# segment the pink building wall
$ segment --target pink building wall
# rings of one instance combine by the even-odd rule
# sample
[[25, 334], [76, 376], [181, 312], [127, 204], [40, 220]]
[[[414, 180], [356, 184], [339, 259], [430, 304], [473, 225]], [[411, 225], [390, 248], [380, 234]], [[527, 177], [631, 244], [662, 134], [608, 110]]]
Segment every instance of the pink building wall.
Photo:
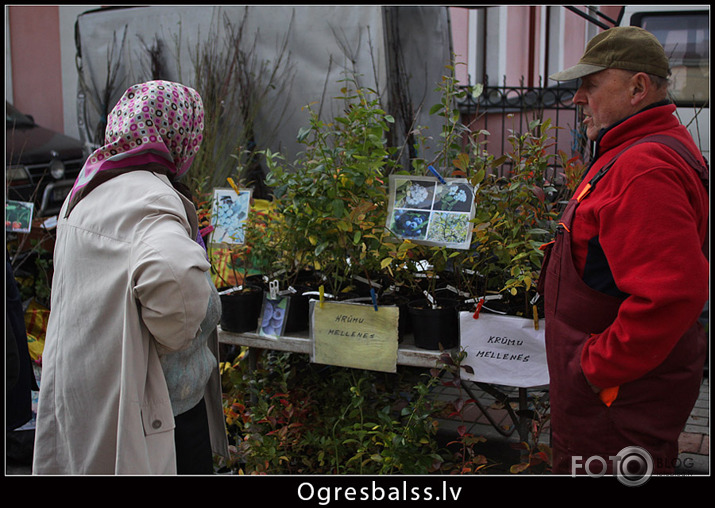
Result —
[[62, 75], [59, 25], [59, 6], [8, 6], [8, 20], [10, 24], [10, 46], [12, 69], [13, 104], [20, 110], [33, 116], [36, 122], [46, 127], [60, 132], [64, 132], [64, 118], [62, 94]]
[[[577, 14], [562, 8], [552, 9], [549, 19], [546, 8], [539, 5], [509, 5], [500, 12], [499, 25], [495, 25], [495, 18], [491, 18], [485, 30], [493, 35], [489, 40], [499, 40], [503, 47], [486, 48], [487, 56], [492, 62], [492, 69], [496, 58], [502, 57], [502, 76], [489, 76], [489, 84], [495, 86], [524, 87], [555, 86], [555, 82], [548, 80], [548, 74], [576, 64], [582, 55], [588, 39], [601, 30]], [[485, 115], [482, 110], [470, 126], [473, 131], [484, 129], [490, 133], [486, 138], [486, 149], [492, 155], [498, 156], [511, 151], [511, 146], [507, 138], [510, 131], [521, 133], [526, 131], [528, 122], [536, 117], [535, 112], [527, 112], [520, 125], [518, 113], [504, 118], [500, 111]], [[470, 43], [469, 32], [471, 27], [469, 22], [470, 8], [450, 8], [454, 50], [457, 59], [467, 62], [471, 52], [484, 51], [484, 47]], [[572, 112], [545, 110], [542, 117], [559, 126], [558, 145], [553, 146], [553, 153], [563, 151], [570, 156], [574, 139], [570, 133], [579, 125]], [[617, 18], [622, 6], [600, 6], [601, 12], [613, 19]], [[467, 71], [463, 70], [456, 75], [462, 84], [467, 84]], [[561, 28], [549, 30], [549, 24]], [[556, 58], [560, 54], [560, 61], [547, 61]], [[584, 12], [585, 6], [575, 6]], [[472, 75], [472, 85], [476, 81]]]
[[[544, 69], [540, 68], [542, 51], [548, 51], [548, 47], [542, 47], [542, 41], [552, 47], [559, 46], [563, 53], [562, 67], [566, 67], [574, 64], [580, 59], [588, 39], [599, 30], [593, 24], [591, 31], [586, 31], [590, 22], [558, 5], [551, 18], [563, 13], [563, 26], [558, 40], [549, 39], [548, 34], [541, 34], [547, 23], [557, 24], [557, 19], [546, 20], [543, 5], [508, 5], [506, 9], [506, 24], [503, 35], [506, 42], [504, 64], [504, 76], [490, 76], [490, 82], [501, 85], [505, 75], [508, 86], [518, 86], [523, 75], [526, 85], [539, 86], [539, 77], [544, 78]], [[450, 7], [450, 11], [454, 52], [458, 62], [468, 62], [470, 52], [481, 51], [481, 47], [470, 47], [469, 36], [469, 17], [470, 9], [466, 7]], [[601, 12], [612, 19], [616, 19], [623, 5], [598, 6]], [[457, 77], [463, 84], [467, 83], [467, 71], [464, 66], [457, 66]], [[487, 31], [494, 34], [498, 27], [492, 25], [487, 27]], [[492, 59], [498, 48], [487, 48]], [[579, 10], [586, 11], [585, 6], [574, 6]], [[496, 5], [490, 8], [504, 7]]]
[[[506, 76], [508, 84], [517, 84], [522, 76], [528, 78], [530, 46], [533, 42], [530, 31], [529, 23], [529, 19], [531, 7], [519, 5], [515, 5], [507, 7], [507, 35], [508, 39]], [[500, 76], [499, 83], [502, 83]]]
[[468, 71], [466, 63], [468, 57], [469, 41], [469, 27], [467, 9], [455, 7], [450, 7], [450, 22], [452, 30], [452, 39], [456, 65], [455, 68], [455, 76], [460, 83], [468, 83]]
[[[60, 10], [72, 8], [58, 5], [6, 5], [9, 31], [9, 48], [11, 71], [5, 74], [11, 78], [12, 100], [19, 109], [32, 115], [38, 123], [64, 133], [66, 124], [75, 122], [75, 108], [65, 95], [72, 94], [73, 90], [63, 90], [61, 53], [71, 54], [75, 51], [66, 33], [62, 34], [65, 41], [63, 47], [61, 43], [60, 30], [72, 30], [72, 14], [64, 14], [64, 24]], [[521, 77], [538, 85], [540, 44], [541, 6], [509, 5], [507, 10], [505, 74], [509, 85], [518, 85]], [[564, 66], [573, 64], [579, 59], [585, 45], [585, 20], [573, 13], [568, 12], [564, 14], [565, 21], [562, 41], [550, 43], [562, 45]], [[467, 62], [470, 50], [469, 35], [468, 8], [450, 7], [453, 47], [458, 62]], [[467, 82], [468, 70], [466, 65], [456, 65], [457, 78], [463, 83]], [[621, 6], [601, 6], [601, 11], [615, 19]], [[65, 74], [72, 73], [73, 69], [65, 69]], [[65, 81], [65, 87], [72, 87]], [[500, 75], [497, 80], [502, 83]]]

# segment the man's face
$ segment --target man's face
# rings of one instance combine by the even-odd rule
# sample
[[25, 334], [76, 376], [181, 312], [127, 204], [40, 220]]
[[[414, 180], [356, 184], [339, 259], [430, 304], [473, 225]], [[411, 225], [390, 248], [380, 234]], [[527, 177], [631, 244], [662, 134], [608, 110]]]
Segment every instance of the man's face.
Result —
[[632, 94], [631, 73], [618, 69], [607, 69], [602, 71], [583, 77], [579, 88], [574, 96], [573, 102], [582, 106], [585, 117], [584, 122], [588, 139], [592, 141], [596, 139], [601, 129], [609, 127], [620, 120], [636, 112], [631, 102]]

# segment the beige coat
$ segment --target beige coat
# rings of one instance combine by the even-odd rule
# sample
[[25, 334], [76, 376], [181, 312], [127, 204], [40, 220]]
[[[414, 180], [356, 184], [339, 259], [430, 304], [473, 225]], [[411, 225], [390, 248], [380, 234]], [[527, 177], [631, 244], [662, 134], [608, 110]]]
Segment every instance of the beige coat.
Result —
[[[116, 177], [98, 186], [76, 206], [67, 220], [60, 211], [55, 251], [51, 309], [45, 345], [37, 420], [33, 473], [38, 474], [175, 474], [176, 468], [174, 445], [174, 421], [167, 386], [158, 355], [159, 351], [175, 351], [187, 345], [195, 336], [206, 313], [211, 288], [204, 273], [210, 268], [204, 249], [195, 242], [197, 223], [193, 204], [175, 191], [166, 177], [145, 171], [134, 171]], [[227, 455], [225, 426], [221, 406], [221, 392], [217, 369], [207, 388], [206, 399], [215, 453]], [[217, 353], [218, 341], [214, 333], [212, 346]]]

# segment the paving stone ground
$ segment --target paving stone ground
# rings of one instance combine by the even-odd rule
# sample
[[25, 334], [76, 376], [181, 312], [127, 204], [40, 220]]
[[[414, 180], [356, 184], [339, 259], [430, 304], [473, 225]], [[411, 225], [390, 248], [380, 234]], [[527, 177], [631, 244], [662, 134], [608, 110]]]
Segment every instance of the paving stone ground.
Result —
[[[471, 404], [463, 411], [462, 420], [448, 419], [440, 419], [440, 426], [444, 432], [456, 432], [457, 427], [464, 425], [471, 434], [484, 436], [490, 444], [488, 448], [496, 456], [490, 457], [497, 461], [505, 461], [514, 460], [513, 445], [520, 441], [518, 432], [508, 412], [497, 399], [474, 384], [470, 389], [473, 395], [479, 400], [485, 411], [481, 411], [476, 405]], [[701, 386], [700, 396], [679, 439], [679, 462], [675, 473], [697, 475], [710, 473], [709, 457], [710, 447], [709, 424], [709, 404], [710, 398], [709, 379], [705, 378]], [[453, 400], [461, 394], [453, 387], [441, 387], [436, 389], [434, 395], [443, 400]], [[510, 404], [515, 411], [518, 407], [518, 389], [505, 387], [496, 387], [511, 399]], [[539, 441], [549, 444], [548, 422], [543, 427]], [[537, 399], [546, 395], [546, 389], [528, 390], [530, 396], [535, 394]], [[499, 427], [505, 432], [512, 430], [511, 435], [505, 436], [494, 427]], [[463, 392], [461, 396], [470, 396]], [[491, 417], [491, 423], [485, 412]]]

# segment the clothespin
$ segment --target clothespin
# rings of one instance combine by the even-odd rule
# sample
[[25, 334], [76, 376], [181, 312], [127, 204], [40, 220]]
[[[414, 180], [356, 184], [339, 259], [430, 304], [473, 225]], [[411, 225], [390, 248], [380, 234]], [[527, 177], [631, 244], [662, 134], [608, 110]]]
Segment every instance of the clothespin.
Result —
[[232, 188], [237, 194], [240, 193], [238, 187], [234, 181], [231, 177], [228, 177], [227, 180], [229, 184]]
[[277, 280], [274, 280], [269, 282], [268, 287], [269, 285], [269, 290], [270, 298], [271, 300], [275, 300], [278, 298], [278, 294], [279, 284]]
[[473, 315], [474, 320], [479, 318], [479, 316], [480, 312], [485, 300], [484, 298], [478, 300], [476, 305], [476, 309]]
[[532, 305], [532, 309], [534, 324], [534, 328], [535, 330], [539, 330], [539, 320], [538, 309], [536, 303], [539, 299], [540, 295], [538, 292], [531, 300], [530, 302]]
[[440, 183], [445, 184], [446, 184], [446, 181], [444, 179], [437, 171], [433, 166], [429, 165], [428, 168], [438, 179]]
[[319, 302], [320, 308], [323, 308], [324, 298], [324, 285], [320, 285], [319, 290]]
[[376, 312], [378, 311], [378, 307], [376, 294], [374, 288], [370, 288], [370, 293], [373, 305]]

